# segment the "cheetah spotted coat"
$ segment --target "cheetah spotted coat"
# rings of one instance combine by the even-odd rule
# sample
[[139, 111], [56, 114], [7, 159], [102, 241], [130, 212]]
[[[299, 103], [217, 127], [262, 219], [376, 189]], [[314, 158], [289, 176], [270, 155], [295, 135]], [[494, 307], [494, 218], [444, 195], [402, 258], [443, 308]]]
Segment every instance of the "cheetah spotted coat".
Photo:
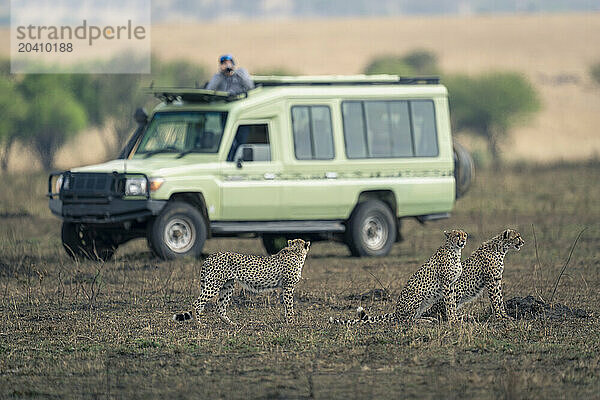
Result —
[[[504, 261], [507, 251], [513, 249], [518, 251], [525, 244], [519, 232], [511, 229], [507, 230], [485, 242], [466, 259], [462, 262], [463, 272], [455, 286], [457, 308], [461, 308], [465, 304], [477, 299], [486, 288], [495, 317], [508, 318], [504, 305], [501, 284], [504, 267]], [[438, 302], [427, 312], [427, 316], [446, 318], [446, 314], [443, 303]]]
[[349, 320], [342, 320], [330, 318], [330, 322], [339, 324], [350, 325], [358, 323], [403, 322], [408, 322], [416, 320], [433, 304], [442, 299], [444, 303], [450, 319], [454, 320], [456, 316], [456, 304], [454, 290], [454, 285], [462, 273], [461, 261], [461, 250], [466, 245], [467, 235], [463, 230], [453, 230], [449, 232], [444, 232], [446, 236], [446, 241], [430, 258], [425, 264], [410, 277], [407, 283], [400, 293], [394, 312], [376, 316], [367, 316], [361, 306], [357, 309], [358, 318]]
[[197, 321], [207, 302], [218, 294], [217, 308], [219, 316], [225, 323], [233, 324], [226, 312], [234, 290], [234, 282], [239, 282], [244, 289], [257, 293], [273, 290], [279, 288], [283, 288], [283, 294], [286, 320], [291, 323], [294, 312], [293, 307], [293, 294], [295, 286], [300, 280], [303, 266], [311, 243], [300, 239], [288, 240], [288, 246], [276, 254], [271, 256], [246, 255], [232, 252], [221, 252], [210, 255], [203, 263], [200, 274], [201, 294], [193, 304], [193, 311], [173, 315], [174, 321], [182, 321], [192, 319], [195, 313]]

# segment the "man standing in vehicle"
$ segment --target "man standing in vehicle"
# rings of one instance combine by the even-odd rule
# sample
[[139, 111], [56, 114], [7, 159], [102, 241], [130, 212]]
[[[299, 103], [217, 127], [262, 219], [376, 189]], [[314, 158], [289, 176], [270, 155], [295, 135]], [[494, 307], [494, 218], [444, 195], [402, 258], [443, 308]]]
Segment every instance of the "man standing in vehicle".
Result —
[[246, 70], [242, 68], [236, 68], [234, 58], [229, 54], [225, 54], [219, 58], [219, 72], [214, 75], [207, 85], [205, 89], [220, 91], [226, 91], [233, 95], [234, 95], [246, 92], [254, 87], [254, 84], [250, 76]]

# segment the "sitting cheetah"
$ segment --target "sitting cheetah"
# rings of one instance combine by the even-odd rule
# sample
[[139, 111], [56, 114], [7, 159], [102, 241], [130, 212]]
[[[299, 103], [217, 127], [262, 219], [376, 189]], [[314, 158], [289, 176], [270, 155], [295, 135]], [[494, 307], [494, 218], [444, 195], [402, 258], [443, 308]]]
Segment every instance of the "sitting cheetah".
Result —
[[[474, 300], [482, 294], [485, 288], [488, 293], [495, 317], [508, 318], [503, 301], [501, 283], [504, 266], [504, 259], [507, 251], [513, 248], [518, 251], [525, 244], [519, 232], [511, 229], [507, 230], [485, 242], [466, 259], [462, 262], [463, 272], [455, 286], [457, 309]], [[445, 319], [446, 315], [443, 303], [437, 302], [425, 315], [434, 317], [439, 316]]]
[[342, 320], [330, 318], [330, 322], [335, 323], [349, 325], [357, 323], [400, 322], [408, 322], [417, 320], [432, 305], [442, 298], [451, 321], [456, 319], [456, 303], [454, 295], [454, 284], [459, 278], [462, 271], [461, 264], [461, 251], [466, 244], [467, 234], [461, 230], [453, 230], [449, 232], [444, 232], [446, 239], [445, 243], [431, 256], [429, 260], [412, 275], [400, 293], [394, 312], [376, 316], [367, 316], [361, 306], [357, 310], [359, 318], [350, 320]]
[[182, 321], [191, 319], [194, 314], [197, 320], [204, 309], [206, 303], [218, 294], [218, 314], [225, 323], [234, 324], [225, 313], [232, 296], [235, 282], [239, 282], [244, 289], [257, 293], [273, 290], [277, 288], [283, 288], [283, 294], [286, 318], [288, 322], [292, 322], [293, 310], [293, 293], [295, 286], [300, 280], [303, 266], [311, 243], [300, 239], [288, 240], [288, 246], [272, 256], [265, 256], [247, 255], [230, 252], [221, 252], [210, 255], [203, 263], [200, 274], [201, 294], [193, 304], [194, 309], [191, 311], [173, 315], [174, 321]]

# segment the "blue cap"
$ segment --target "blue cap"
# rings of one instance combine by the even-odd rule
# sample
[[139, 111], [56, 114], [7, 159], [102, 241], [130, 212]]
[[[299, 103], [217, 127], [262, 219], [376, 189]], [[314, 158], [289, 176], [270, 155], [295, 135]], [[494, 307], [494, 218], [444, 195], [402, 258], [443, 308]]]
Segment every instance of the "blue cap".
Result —
[[225, 62], [226, 61], [231, 61], [235, 66], [235, 62], [232, 55], [230, 54], [225, 54], [220, 57], [220, 62], [221, 64]]

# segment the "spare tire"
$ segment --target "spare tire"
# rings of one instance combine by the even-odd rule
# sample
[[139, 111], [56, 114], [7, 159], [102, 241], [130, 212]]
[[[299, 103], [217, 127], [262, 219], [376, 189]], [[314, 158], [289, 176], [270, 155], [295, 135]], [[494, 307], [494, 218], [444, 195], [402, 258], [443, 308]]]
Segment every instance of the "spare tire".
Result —
[[453, 141], [454, 165], [454, 174], [456, 185], [456, 199], [465, 195], [474, 179], [475, 173], [474, 162], [469, 152], [461, 144], [456, 141]]

